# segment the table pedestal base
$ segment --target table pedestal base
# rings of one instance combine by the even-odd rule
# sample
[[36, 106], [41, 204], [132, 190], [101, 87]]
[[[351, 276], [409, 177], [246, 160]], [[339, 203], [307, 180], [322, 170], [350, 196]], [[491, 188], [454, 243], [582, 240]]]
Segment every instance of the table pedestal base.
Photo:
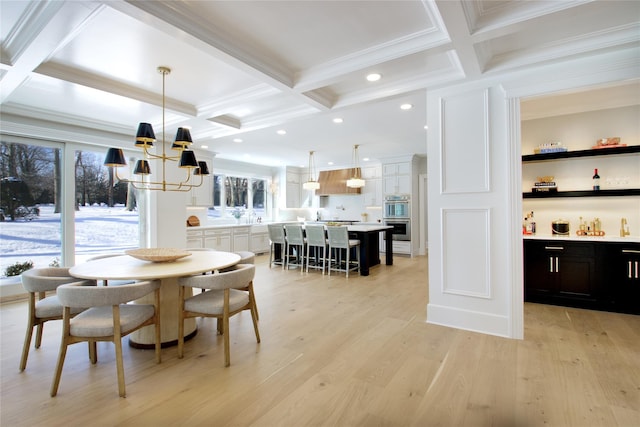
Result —
[[[178, 338], [179, 290], [177, 282], [177, 278], [165, 278], [161, 280], [160, 295], [161, 337], [162, 347], [177, 345]], [[129, 336], [129, 346], [136, 348], [153, 348], [155, 344], [155, 326], [147, 326], [131, 333]], [[195, 318], [185, 319], [184, 326], [184, 331], [185, 339], [195, 336], [197, 332], [197, 328]], [[153, 304], [153, 295], [150, 294], [134, 302], [142, 304]], [[191, 288], [187, 288], [188, 296], [190, 296]]]

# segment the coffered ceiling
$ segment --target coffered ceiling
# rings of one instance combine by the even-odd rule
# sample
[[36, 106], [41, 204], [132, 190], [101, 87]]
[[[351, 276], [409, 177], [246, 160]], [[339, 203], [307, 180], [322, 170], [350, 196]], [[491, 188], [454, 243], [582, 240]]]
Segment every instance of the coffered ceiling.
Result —
[[[360, 144], [360, 156], [373, 159], [410, 154], [426, 154], [426, 90], [487, 75], [511, 72], [533, 66], [615, 51], [637, 52], [640, 38], [640, 1], [558, 1], [440, 1], [420, 0], [382, 1], [1, 1], [1, 34], [0, 97], [3, 115], [29, 117], [113, 132], [133, 138], [138, 122], [152, 122], [159, 138], [162, 131], [162, 77], [156, 70], [159, 65], [173, 69], [166, 79], [165, 117], [167, 141], [179, 126], [190, 126], [196, 147], [217, 153], [217, 157], [268, 165], [306, 165], [309, 150], [316, 150], [316, 163], [321, 169], [331, 160], [337, 165], [350, 164], [352, 145]], [[383, 75], [378, 82], [368, 82], [364, 76], [374, 72]], [[411, 104], [414, 108], [402, 111], [400, 104]], [[333, 118], [343, 118], [342, 124], [333, 123]]]

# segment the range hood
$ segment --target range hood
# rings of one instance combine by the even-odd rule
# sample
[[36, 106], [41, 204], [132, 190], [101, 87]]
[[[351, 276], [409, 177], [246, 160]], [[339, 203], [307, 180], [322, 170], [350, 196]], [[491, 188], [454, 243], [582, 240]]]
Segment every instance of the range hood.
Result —
[[320, 187], [316, 192], [317, 195], [323, 196], [328, 195], [361, 194], [361, 188], [351, 188], [346, 185], [347, 180], [353, 177], [356, 171], [361, 174], [360, 168], [349, 168], [347, 169], [341, 169], [325, 171], [320, 171], [318, 180]]

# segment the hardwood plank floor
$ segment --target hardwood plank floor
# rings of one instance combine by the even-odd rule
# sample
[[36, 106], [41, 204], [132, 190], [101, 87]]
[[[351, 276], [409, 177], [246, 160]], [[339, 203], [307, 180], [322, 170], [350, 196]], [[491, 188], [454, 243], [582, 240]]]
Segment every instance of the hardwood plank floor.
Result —
[[113, 344], [98, 343], [99, 364], [90, 365], [85, 344], [70, 346], [57, 398], [48, 397], [60, 339], [60, 321], [46, 324], [41, 349], [31, 350], [26, 371], [19, 373], [18, 367], [27, 311], [26, 301], [6, 303], [0, 307], [1, 333], [1, 363], [0, 426], [53, 426], [57, 425], [128, 426], [518, 426], [640, 426], [640, 316], [531, 304], [525, 304], [525, 340], [517, 341], [438, 326], [425, 323], [428, 294], [426, 257], [394, 258], [395, 266], [376, 266], [369, 277], [310, 274], [267, 268], [268, 256], [258, 256], [255, 286], [260, 315], [261, 344], [256, 344], [248, 312], [231, 318], [231, 367], [224, 368], [222, 337], [215, 335], [215, 320], [198, 318], [199, 334], [185, 345], [185, 359], [177, 360], [175, 347], [162, 350], [163, 363], [155, 365], [152, 350], [124, 349], [127, 398], [118, 398]]

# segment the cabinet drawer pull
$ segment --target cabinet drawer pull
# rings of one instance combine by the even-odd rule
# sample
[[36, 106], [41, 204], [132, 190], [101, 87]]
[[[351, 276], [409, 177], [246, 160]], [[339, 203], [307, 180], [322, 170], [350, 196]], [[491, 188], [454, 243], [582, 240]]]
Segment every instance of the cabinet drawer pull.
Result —
[[623, 249], [622, 248], [622, 253], [627, 253], [640, 254], [640, 250]]
[[545, 246], [545, 249], [548, 250], [564, 250], [564, 247], [556, 246]]

